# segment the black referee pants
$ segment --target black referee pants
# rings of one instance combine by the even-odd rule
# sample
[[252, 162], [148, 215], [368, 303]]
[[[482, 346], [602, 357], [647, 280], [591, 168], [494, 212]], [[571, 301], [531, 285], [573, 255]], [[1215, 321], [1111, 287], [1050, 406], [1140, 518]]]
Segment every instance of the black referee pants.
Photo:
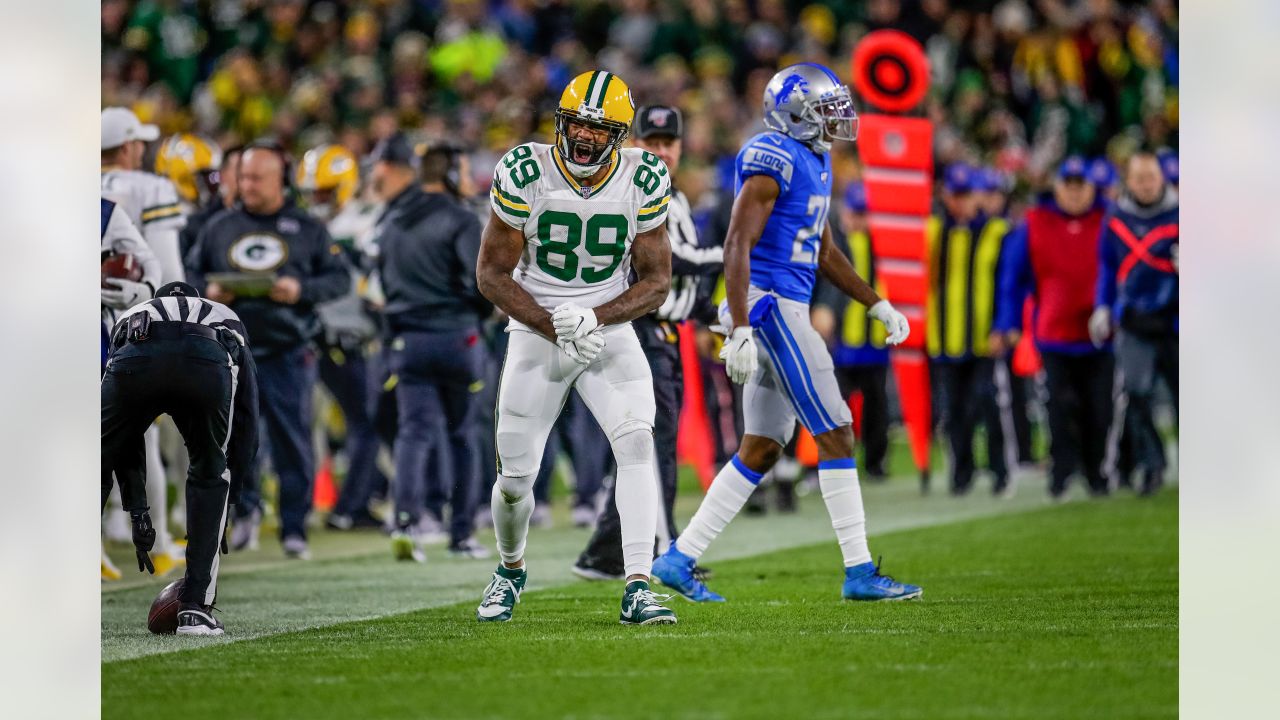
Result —
[[[110, 491], [113, 470], [120, 482], [123, 505], [129, 511], [146, 510], [144, 433], [161, 413], [172, 417], [185, 443], [190, 459], [186, 488], [187, 526], [187, 568], [181, 601], [211, 605], [215, 599], [218, 568], [218, 553], [226, 522], [230, 481], [226, 453], [229, 441], [238, 371], [224, 346], [214, 339], [193, 335], [182, 335], [126, 344], [112, 354], [101, 384], [102, 506]], [[167, 512], [163, 506], [153, 512]]]
[[996, 489], [1002, 489], [1008, 480], [1009, 468], [1005, 452], [1005, 443], [994, 379], [994, 361], [989, 358], [970, 358], [956, 361], [936, 361], [931, 364], [931, 371], [935, 376], [942, 392], [946, 432], [951, 450], [952, 466], [951, 491], [957, 494], [965, 493], [971, 488], [975, 471], [974, 439], [979, 425], [984, 425], [987, 443], [988, 466], [996, 478]]
[[[673, 514], [677, 483], [677, 445], [678, 423], [683, 400], [683, 376], [679, 346], [674, 324], [656, 321], [646, 316], [632, 322], [652, 372], [656, 409], [654, 434], [658, 476], [667, 531], [672, 540], [678, 536]], [[597, 521], [596, 529], [578, 560], [578, 564], [594, 567], [613, 574], [620, 574], [624, 571], [622, 551], [620, 518], [616, 505], [616, 483], [610, 483], [608, 498]]]
[[1048, 395], [1047, 408], [1051, 438], [1050, 453], [1052, 462], [1050, 492], [1055, 495], [1065, 491], [1070, 475], [1078, 469], [1084, 475], [1091, 493], [1104, 493], [1108, 489], [1103, 469], [1107, 435], [1111, 420], [1114, 362], [1109, 352], [1093, 352], [1074, 354], [1041, 350], [1041, 356], [1045, 372]]
[[856, 392], [862, 395], [860, 433], [865, 452], [864, 468], [867, 474], [874, 477], [886, 475], [884, 464], [888, 448], [889, 407], [887, 391], [888, 364], [869, 365], [836, 366], [835, 373], [841, 394], [847, 399]]

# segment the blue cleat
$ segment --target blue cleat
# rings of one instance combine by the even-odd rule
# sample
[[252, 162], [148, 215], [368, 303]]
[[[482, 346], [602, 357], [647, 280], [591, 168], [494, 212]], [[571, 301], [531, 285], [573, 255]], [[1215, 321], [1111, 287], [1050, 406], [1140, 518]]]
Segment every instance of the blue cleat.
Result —
[[924, 591], [919, 586], [897, 582], [892, 578], [879, 572], [879, 563], [866, 562], [862, 564], [846, 568], [842, 592], [844, 598], [848, 600], [865, 601], [889, 601], [919, 599]]
[[700, 580], [694, 574], [695, 560], [677, 550], [673, 540], [668, 550], [654, 561], [651, 572], [654, 577], [686, 599], [693, 602], [725, 602], [724, 598], [711, 590]]

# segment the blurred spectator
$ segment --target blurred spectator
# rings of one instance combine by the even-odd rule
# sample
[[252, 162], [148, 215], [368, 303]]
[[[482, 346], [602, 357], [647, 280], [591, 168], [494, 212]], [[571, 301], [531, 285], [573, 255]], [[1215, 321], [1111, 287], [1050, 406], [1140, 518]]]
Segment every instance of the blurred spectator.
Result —
[[[305, 520], [311, 507], [314, 470], [311, 397], [316, 375], [316, 361], [310, 345], [321, 331], [315, 305], [339, 297], [350, 288], [351, 278], [324, 225], [297, 207], [285, 188], [291, 171], [284, 151], [271, 145], [249, 145], [241, 155], [238, 182], [240, 205], [217, 215], [204, 226], [188, 259], [188, 281], [210, 299], [229, 305], [243, 321], [250, 337], [260, 385], [260, 413], [264, 420], [271, 462], [279, 480], [280, 533], [287, 557], [305, 559], [309, 557]], [[246, 486], [237, 505], [240, 516], [233, 533], [233, 543], [240, 550], [255, 545], [261, 514], [258, 488]], [[259, 285], [265, 275], [268, 285]]]
[[[1161, 487], [1166, 463], [1163, 442], [1155, 426], [1152, 409], [1156, 378], [1163, 378], [1171, 394], [1176, 413], [1178, 402], [1178, 274], [1179, 206], [1177, 193], [1166, 181], [1156, 154], [1144, 151], [1131, 156], [1125, 170], [1125, 191], [1103, 221], [1095, 308], [1088, 327], [1095, 344], [1101, 344], [1114, 330], [1116, 359], [1122, 379], [1123, 393], [1118, 401], [1116, 426], [1125, 428], [1136, 463], [1143, 469], [1141, 493], [1149, 496]], [[1117, 449], [1107, 449], [1113, 458]]]
[[975, 168], [957, 163], [946, 169], [943, 190], [944, 214], [928, 221], [927, 247], [930, 282], [927, 310], [927, 349], [932, 374], [941, 393], [941, 403], [952, 459], [951, 491], [958, 496], [970, 491], [975, 470], [974, 439], [979, 423], [985, 427], [988, 466], [995, 477], [994, 492], [1003, 493], [1009, 486], [1010, 459], [1006, 455], [1005, 433], [997, 400], [995, 367], [988, 341], [994, 318], [997, 263], [1009, 223], [1001, 218], [988, 218], [978, 207], [979, 198], [974, 190]]
[[1002, 249], [999, 303], [992, 344], [1000, 353], [1012, 349], [1022, 331], [1024, 299], [1034, 297], [1033, 335], [1043, 363], [1048, 393], [1051, 467], [1049, 492], [1056, 500], [1065, 494], [1069, 477], [1078, 470], [1085, 476], [1090, 494], [1101, 495], [1108, 491], [1103, 469], [1104, 452], [1111, 413], [1113, 362], [1109, 348], [1096, 348], [1089, 340], [1088, 323], [1098, 276], [1098, 254], [1094, 251], [1105, 208], [1091, 179], [1096, 174], [1083, 158], [1073, 155], [1061, 165], [1050, 196], [1044, 198], [1006, 239]]

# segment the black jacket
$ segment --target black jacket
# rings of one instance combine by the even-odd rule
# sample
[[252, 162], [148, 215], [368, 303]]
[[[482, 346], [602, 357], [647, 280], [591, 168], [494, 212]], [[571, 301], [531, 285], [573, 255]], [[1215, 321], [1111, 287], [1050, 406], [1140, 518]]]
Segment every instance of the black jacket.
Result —
[[236, 272], [268, 272], [297, 278], [301, 285], [301, 299], [294, 305], [279, 303], [264, 297], [238, 298], [229, 305], [241, 319], [247, 331], [254, 357], [262, 358], [293, 350], [309, 342], [321, 332], [320, 322], [314, 308], [316, 304], [339, 297], [350, 290], [352, 279], [346, 264], [324, 225], [290, 202], [279, 211], [269, 215], [256, 215], [239, 206], [215, 215], [203, 228], [186, 260], [187, 281], [203, 293], [207, 284], [205, 276], [211, 273]]
[[449, 195], [424, 192], [415, 186], [407, 189], [391, 201], [378, 224], [374, 240], [378, 246], [378, 268], [386, 301], [385, 313], [389, 330], [394, 334], [407, 330], [444, 331], [475, 327], [493, 309], [477, 288], [476, 267], [480, 244], [481, 226], [478, 218]]

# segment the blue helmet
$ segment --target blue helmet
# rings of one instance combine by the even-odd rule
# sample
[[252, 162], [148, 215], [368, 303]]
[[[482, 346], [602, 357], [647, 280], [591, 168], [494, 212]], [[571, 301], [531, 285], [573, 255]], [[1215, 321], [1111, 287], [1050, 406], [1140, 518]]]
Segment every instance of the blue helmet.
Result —
[[812, 147], [814, 151], [821, 153], [828, 151], [832, 140], [853, 141], [857, 137], [858, 120], [849, 91], [827, 67], [813, 63], [800, 63], [784, 68], [775, 74], [766, 87], [763, 98], [764, 124], [771, 129], [785, 134]]

